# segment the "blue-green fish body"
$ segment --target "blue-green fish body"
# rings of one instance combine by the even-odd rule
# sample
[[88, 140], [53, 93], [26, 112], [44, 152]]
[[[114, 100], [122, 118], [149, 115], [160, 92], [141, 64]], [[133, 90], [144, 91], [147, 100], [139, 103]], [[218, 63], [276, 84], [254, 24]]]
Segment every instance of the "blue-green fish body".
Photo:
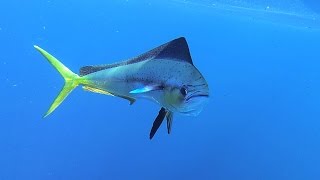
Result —
[[39, 47], [35, 46], [63, 76], [66, 82], [65, 86], [55, 101], [50, 108], [46, 115], [50, 114], [77, 85], [83, 85], [83, 88], [89, 91], [120, 97], [129, 100], [132, 105], [137, 99], [144, 98], [149, 99], [157, 103], [162, 107], [155, 121], [150, 136], [151, 139], [165, 117], [167, 118], [168, 133], [171, 129], [173, 113], [179, 113], [187, 115], [196, 115], [201, 111], [209, 96], [209, 91], [207, 83], [205, 79], [193, 64], [187, 43], [185, 38], [178, 38], [132, 59], [118, 63], [105, 65], [93, 66], [86, 66], [81, 68], [79, 75], [74, 74], [55, 58]]

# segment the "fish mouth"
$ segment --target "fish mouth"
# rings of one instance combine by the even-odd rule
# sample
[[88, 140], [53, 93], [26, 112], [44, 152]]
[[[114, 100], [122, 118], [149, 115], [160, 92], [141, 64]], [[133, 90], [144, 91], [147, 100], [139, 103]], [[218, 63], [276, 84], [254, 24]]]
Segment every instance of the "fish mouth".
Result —
[[208, 98], [209, 96], [209, 94], [196, 94], [191, 96], [190, 96], [186, 98], [186, 102], [187, 102], [191, 99], [197, 97], [203, 97]]

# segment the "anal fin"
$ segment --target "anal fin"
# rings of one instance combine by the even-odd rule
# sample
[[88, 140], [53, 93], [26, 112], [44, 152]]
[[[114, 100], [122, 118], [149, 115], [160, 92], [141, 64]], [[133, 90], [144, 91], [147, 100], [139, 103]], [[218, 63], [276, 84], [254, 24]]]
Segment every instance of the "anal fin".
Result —
[[96, 93], [103, 94], [107, 95], [114, 96], [114, 95], [106, 91], [99, 89], [87, 86], [83, 86], [83, 88], [84, 90]]
[[83, 89], [91, 92], [102, 94], [106, 95], [115, 96], [128, 100], [130, 103], [131, 106], [135, 101], [135, 99], [130, 97], [124, 96], [119, 95], [111, 93], [107, 91], [96, 88], [95, 88], [88, 86], [83, 86]]
[[124, 96], [113, 94], [113, 95], [127, 100], [130, 102], [130, 106], [131, 105], [137, 100], [135, 99], [130, 97]]

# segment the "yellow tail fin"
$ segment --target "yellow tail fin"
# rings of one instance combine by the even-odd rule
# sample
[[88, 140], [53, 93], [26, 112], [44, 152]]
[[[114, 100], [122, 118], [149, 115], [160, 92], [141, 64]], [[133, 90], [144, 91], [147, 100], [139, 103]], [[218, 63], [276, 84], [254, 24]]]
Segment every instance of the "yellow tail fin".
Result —
[[65, 66], [58, 60], [50, 54], [41, 48], [35, 45], [34, 47], [44, 56], [57, 71], [61, 74], [65, 81], [64, 87], [62, 89], [59, 94], [54, 101], [47, 112], [44, 116], [45, 117], [52, 113], [63, 101], [69, 94], [72, 90], [76, 88], [80, 83], [81, 77], [74, 73]]

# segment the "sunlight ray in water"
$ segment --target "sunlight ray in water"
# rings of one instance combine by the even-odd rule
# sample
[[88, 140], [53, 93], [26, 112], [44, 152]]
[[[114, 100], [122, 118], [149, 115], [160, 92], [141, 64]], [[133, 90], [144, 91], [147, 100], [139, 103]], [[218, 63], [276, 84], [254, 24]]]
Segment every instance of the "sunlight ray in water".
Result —
[[280, 24], [288, 26], [292, 26], [300, 28], [307, 28], [320, 29], [320, 15], [312, 9], [307, 5], [302, 2], [297, 0], [279, 1], [272, 0], [262, 1], [257, 1], [251, 2], [247, 0], [204, 0], [200, 1], [190, 0], [175, 0], [176, 3], [183, 4], [191, 6], [196, 6], [208, 9], [211, 13], [215, 13], [221, 15], [228, 16], [234, 18], [246, 18], [250, 20], [261, 21], [272, 23]]

